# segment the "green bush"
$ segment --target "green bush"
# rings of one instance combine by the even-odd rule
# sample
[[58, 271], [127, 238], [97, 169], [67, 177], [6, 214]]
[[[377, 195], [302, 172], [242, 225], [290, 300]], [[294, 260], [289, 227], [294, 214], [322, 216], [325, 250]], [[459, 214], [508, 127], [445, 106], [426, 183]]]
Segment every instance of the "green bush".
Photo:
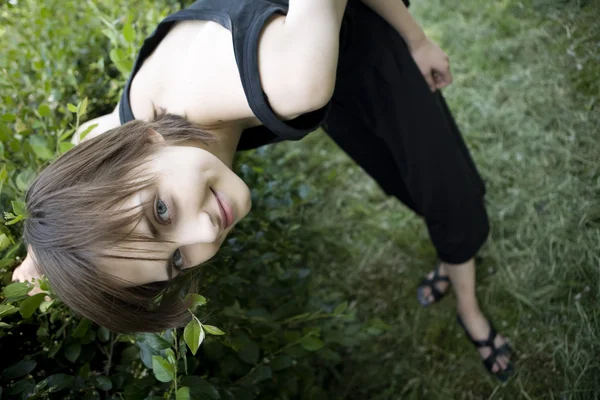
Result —
[[[28, 297], [31, 284], [10, 283], [12, 272], [26, 252], [21, 240], [21, 221], [25, 217], [23, 196], [37, 170], [71, 147], [69, 138], [81, 121], [112, 111], [141, 41], [155, 26], [158, 20], [181, 6], [175, 2], [139, 0], [133, 6], [113, 0], [98, 3], [69, 0], [38, 2], [32, 0], [9, 2], [0, 6], [1, 69], [0, 142], [0, 202], [2, 210], [0, 229], [0, 291], [0, 398], [74, 398], [155, 399], [164, 398], [221, 399], [326, 398], [327, 375], [340, 361], [342, 352], [349, 351], [388, 328], [380, 321], [366, 327], [357, 322], [355, 306], [349, 306], [341, 294], [318, 290], [320, 276], [310, 268], [318, 262], [317, 256], [306, 250], [313, 239], [300, 230], [302, 208], [316, 201], [309, 186], [297, 179], [276, 180], [276, 168], [259, 152], [244, 153], [236, 168], [253, 190], [254, 210], [251, 217], [238, 227], [217, 259], [201, 269], [203, 296], [198, 295], [193, 320], [184, 330], [169, 330], [160, 334], [117, 335], [73, 314], [52, 292], [47, 282], [40, 283], [44, 293]], [[290, 222], [289, 215], [299, 216]]]

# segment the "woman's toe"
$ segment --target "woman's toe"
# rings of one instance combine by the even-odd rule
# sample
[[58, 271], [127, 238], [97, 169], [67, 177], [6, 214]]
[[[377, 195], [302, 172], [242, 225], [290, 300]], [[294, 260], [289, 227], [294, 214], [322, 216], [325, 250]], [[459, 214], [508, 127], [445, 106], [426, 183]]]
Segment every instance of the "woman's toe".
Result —
[[506, 356], [500, 356], [499, 359], [502, 371], [506, 371], [508, 369], [510, 361], [508, 357]]
[[498, 362], [495, 362], [492, 367], [492, 371], [494, 374], [498, 373], [501, 369], [501, 368], [498, 364]]

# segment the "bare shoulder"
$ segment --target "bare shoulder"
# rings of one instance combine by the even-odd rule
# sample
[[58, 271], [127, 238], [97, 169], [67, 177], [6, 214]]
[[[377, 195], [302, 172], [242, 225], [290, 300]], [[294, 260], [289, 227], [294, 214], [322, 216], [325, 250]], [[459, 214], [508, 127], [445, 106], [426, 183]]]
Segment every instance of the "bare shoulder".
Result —
[[184, 21], [176, 24], [155, 50], [146, 60], [134, 78], [131, 87], [129, 98], [133, 113], [136, 119], [151, 120], [154, 110], [160, 108], [177, 115], [185, 115], [187, 119], [203, 126], [213, 126], [225, 122], [247, 119], [253, 117], [244, 93], [235, 58], [231, 33], [216, 22], [208, 21]]
[[[232, 33], [227, 29], [213, 21], [184, 21], [176, 24], [144, 63], [134, 78], [131, 87], [129, 97], [135, 119], [149, 120], [156, 108], [163, 108], [168, 112], [186, 116], [189, 120], [204, 126], [213, 126], [238, 120], [247, 125], [259, 124], [249, 105], [242, 83], [234, 50]], [[339, 28], [343, 8], [333, 0], [321, 1], [292, 1], [287, 15], [277, 14], [271, 17], [262, 28], [258, 44], [258, 60], [259, 78], [264, 92], [268, 98], [269, 104], [280, 118], [289, 119], [321, 107], [327, 103], [333, 91], [338, 54]]]

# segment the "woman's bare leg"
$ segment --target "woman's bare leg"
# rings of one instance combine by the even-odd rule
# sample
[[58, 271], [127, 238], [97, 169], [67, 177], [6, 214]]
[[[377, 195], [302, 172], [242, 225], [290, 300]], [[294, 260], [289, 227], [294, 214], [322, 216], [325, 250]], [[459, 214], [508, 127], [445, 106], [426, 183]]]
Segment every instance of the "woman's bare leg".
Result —
[[[487, 340], [490, 330], [489, 323], [481, 311], [476, 296], [475, 263], [473, 258], [465, 263], [461, 264], [454, 264], [442, 263], [444, 270], [449, 276], [451, 280], [457, 300], [457, 307], [458, 313], [471, 336], [476, 340]], [[498, 372], [500, 367], [502, 371], [507, 368], [509, 360], [508, 356], [500, 355], [497, 359], [497, 363], [493, 368], [493, 372]], [[491, 353], [491, 349], [486, 347], [478, 349], [483, 359], [487, 358]], [[497, 335], [495, 342], [497, 348], [507, 342], [501, 335]]]

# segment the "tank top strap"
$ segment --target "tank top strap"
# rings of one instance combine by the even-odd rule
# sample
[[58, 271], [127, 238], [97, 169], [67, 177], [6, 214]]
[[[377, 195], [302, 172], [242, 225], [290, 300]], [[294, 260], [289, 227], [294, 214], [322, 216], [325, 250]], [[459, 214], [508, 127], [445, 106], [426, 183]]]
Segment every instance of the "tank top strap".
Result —
[[156, 29], [144, 42], [136, 60], [133, 70], [125, 86], [119, 108], [120, 119], [122, 124], [135, 119], [128, 98], [132, 80], [141, 67], [144, 61], [160, 43], [175, 22], [187, 20], [208, 20], [216, 22], [231, 31], [236, 62], [244, 91], [249, 105], [254, 114], [264, 126], [252, 128], [243, 134], [239, 149], [253, 148], [265, 144], [285, 140], [299, 140], [320, 126], [326, 118], [329, 106], [300, 116], [290, 121], [281, 120], [274, 112], [262, 87], [259, 73], [258, 54], [258, 45], [260, 34], [266, 22], [275, 14], [287, 14], [288, 9], [286, 0], [198, 0], [187, 8], [171, 15], [162, 20]]

